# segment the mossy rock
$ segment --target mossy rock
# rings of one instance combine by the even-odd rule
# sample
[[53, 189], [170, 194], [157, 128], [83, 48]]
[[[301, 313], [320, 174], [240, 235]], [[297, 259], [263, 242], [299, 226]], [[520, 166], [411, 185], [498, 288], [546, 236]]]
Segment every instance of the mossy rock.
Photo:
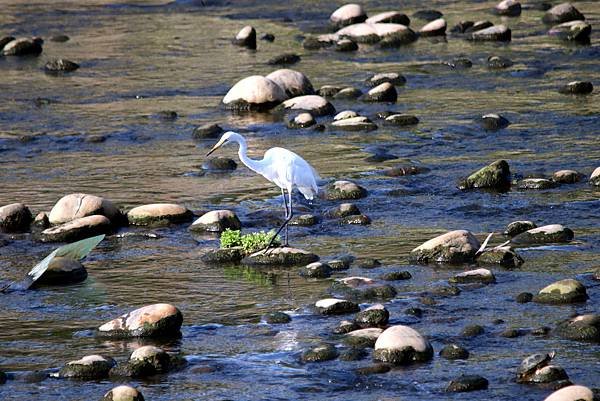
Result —
[[508, 269], [517, 268], [521, 266], [524, 262], [523, 258], [519, 255], [513, 250], [508, 248], [500, 248], [491, 250], [481, 253], [477, 258], [477, 263], [480, 265], [499, 265]]
[[510, 169], [508, 163], [504, 160], [498, 160], [487, 166], [480, 169], [469, 176], [461, 183], [459, 184], [459, 188], [462, 189], [486, 188], [503, 191], [507, 190], [510, 186], [511, 182], [510, 177]]
[[446, 392], [467, 392], [487, 389], [489, 384], [488, 380], [482, 376], [476, 375], [463, 375], [451, 381], [446, 388]]
[[518, 189], [535, 190], [540, 190], [551, 189], [557, 187], [558, 183], [548, 179], [542, 178], [526, 178], [519, 181], [517, 185]]
[[359, 185], [349, 181], [337, 181], [330, 185], [329, 185], [325, 191], [325, 198], [328, 200], [347, 200], [358, 199], [363, 198], [367, 196], [367, 190]]
[[99, 355], [90, 355], [78, 360], [69, 362], [59, 371], [58, 376], [62, 378], [73, 378], [85, 380], [92, 380], [106, 378], [108, 375], [111, 368], [115, 365], [115, 361], [111, 358], [103, 357]]
[[513, 237], [524, 232], [538, 227], [534, 222], [526, 220], [521, 221], [515, 221], [510, 223], [507, 227], [503, 234], [508, 236]]
[[396, 365], [407, 365], [416, 362], [425, 362], [431, 360], [433, 357], [433, 348], [429, 345], [424, 352], [418, 352], [411, 346], [398, 349], [392, 349], [384, 348], [375, 350], [373, 356], [375, 360], [390, 363]]
[[382, 306], [378, 308], [369, 308], [360, 312], [356, 315], [355, 320], [358, 325], [363, 328], [376, 327], [383, 327], [387, 325], [389, 320], [389, 311]]
[[469, 325], [464, 328], [461, 334], [464, 337], [474, 337], [482, 334], [486, 331], [485, 330], [482, 326], [476, 324], [474, 325]]
[[291, 225], [308, 227], [309, 226], [313, 226], [319, 223], [319, 219], [317, 216], [310, 214], [303, 214], [292, 219], [289, 224]]
[[354, 215], [342, 217], [340, 220], [340, 224], [345, 225], [367, 225], [371, 224], [371, 219], [367, 216], [363, 214], [359, 214], [361, 215]]
[[359, 305], [349, 300], [332, 298], [326, 298], [328, 299], [323, 299], [316, 302], [315, 306], [319, 313], [326, 315], [336, 315], [352, 313], [360, 311]]
[[157, 374], [156, 369], [149, 362], [136, 360], [137, 361], [128, 361], [120, 364], [112, 368], [108, 374], [112, 377], [143, 378]]
[[306, 265], [319, 260], [318, 256], [309, 252], [295, 248], [285, 247], [281, 247], [279, 248], [272, 248], [267, 251], [259, 251], [248, 256], [241, 260], [243, 264], [251, 266], [291, 266]]
[[412, 278], [412, 276], [410, 272], [406, 271], [394, 271], [392, 272], [388, 272], [382, 275], [381, 279], [385, 281], [393, 281], [408, 280]]
[[565, 304], [581, 302], [585, 302], [588, 298], [585, 286], [576, 280], [570, 279], [565, 279], [551, 284], [543, 289], [533, 298], [534, 302], [550, 304]]
[[455, 344], [447, 344], [439, 353], [439, 355], [444, 358], [449, 360], [464, 359], [468, 359], [469, 355], [469, 351], [465, 348], [459, 345]]
[[230, 248], [222, 248], [210, 250], [200, 257], [202, 261], [207, 264], [235, 264], [240, 263], [244, 256], [244, 252], [242, 247], [234, 247]]
[[586, 315], [582, 315], [559, 323], [554, 332], [561, 337], [570, 340], [585, 341], [600, 342], [600, 315], [594, 314], [590, 314]]
[[459, 263], [472, 262], [480, 245], [476, 237], [470, 232], [466, 230], [454, 230], [431, 239], [411, 251], [410, 257], [411, 261], [422, 264], [433, 263]]
[[331, 276], [332, 269], [326, 263], [318, 262], [313, 262], [302, 268], [301, 268], [299, 272], [300, 276], [308, 278], [327, 278]]
[[344, 361], [358, 361], [364, 359], [368, 354], [367, 350], [364, 348], [355, 348], [353, 347], [342, 352], [339, 357], [339, 360]]
[[511, 242], [518, 245], [525, 244], [535, 244], [558, 243], [564, 243], [573, 240], [574, 236], [574, 232], [570, 229], [564, 226], [558, 224], [554, 224], [531, 229], [512, 238]]
[[301, 358], [303, 362], [322, 362], [331, 360], [335, 359], [339, 356], [339, 352], [337, 350], [334, 345], [328, 344], [323, 344], [316, 347], [312, 348], [308, 350], [303, 353]]
[[263, 316], [264, 321], [269, 324], [283, 324], [288, 323], [292, 320], [291, 317], [287, 314], [283, 312], [270, 312]]
[[388, 300], [393, 298], [397, 295], [397, 291], [392, 285], [377, 283], [355, 287], [351, 287], [339, 282], [333, 282], [331, 289], [333, 293], [339, 293], [348, 298], [359, 301]]

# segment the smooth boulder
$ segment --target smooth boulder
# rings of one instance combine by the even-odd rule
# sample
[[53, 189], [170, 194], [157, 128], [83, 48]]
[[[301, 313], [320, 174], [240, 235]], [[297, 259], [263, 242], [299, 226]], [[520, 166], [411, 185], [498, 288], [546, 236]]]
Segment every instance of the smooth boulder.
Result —
[[510, 173], [510, 169], [508, 163], [504, 160], [498, 160], [484, 167], [468, 176], [464, 181], [459, 184], [459, 189], [465, 189], [486, 188], [503, 191], [509, 188], [511, 184]]
[[533, 299], [534, 302], [550, 304], [565, 304], [581, 302], [585, 302], [588, 298], [585, 286], [577, 280], [571, 279], [564, 279], [544, 287]]
[[351, 200], [363, 198], [367, 196], [367, 190], [361, 186], [353, 182], [344, 180], [339, 180], [329, 185], [324, 192], [325, 199], [330, 200]]
[[288, 128], [296, 129], [299, 128], [307, 128], [315, 125], [316, 121], [310, 113], [306, 112], [302, 112], [289, 120], [287, 124]]
[[7, 56], [37, 56], [42, 53], [43, 47], [42, 49], [43, 40], [37, 36], [33, 38], [18, 38], [8, 42], [3, 47], [2, 51], [2, 55]]
[[241, 223], [235, 212], [228, 210], [215, 210], [206, 213], [192, 223], [189, 229], [191, 231], [208, 232], [222, 232], [228, 229], [237, 230], [241, 229]]
[[306, 95], [302, 96], [298, 96], [287, 100], [282, 103], [281, 107], [286, 110], [293, 110], [310, 112], [314, 116], [321, 116], [330, 115], [335, 113], [335, 109], [332, 104], [322, 97], [317, 95]]
[[408, 26], [410, 25], [410, 21], [409, 17], [405, 14], [395, 11], [390, 11], [386, 12], [382, 12], [372, 16], [366, 19], [365, 21], [367, 24], [384, 23], [390, 23], [399, 24], [403, 25]]
[[112, 389], [105, 394], [101, 401], [143, 401], [145, 400], [141, 392], [134, 388], [130, 386], [126, 385], [121, 385]]
[[21, 203], [13, 203], [11, 204], [0, 207], [0, 232], [10, 233], [17, 232], [24, 232], [28, 230], [33, 219], [33, 217], [28, 207]]
[[457, 274], [449, 279], [450, 283], [458, 284], [477, 283], [488, 284], [495, 283], [496, 279], [492, 272], [487, 269], [481, 268], [479, 269], [471, 270]]
[[542, 18], [542, 21], [547, 24], [558, 24], [575, 20], [583, 20], [585, 19], [584, 15], [579, 12], [570, 2], [566, 2], [557, 5], [553, 7], [546, 11]]
[[596, 314], [584, 314], [586, 315], [581, 315], [565, 320], [557, 324], [555, 331], [558, 336], [566, 339], [580, 341], [585, 341], [600, 342], [600, 315]]
[[527, 220], [520, 220], [509, 223], [506, 229], [503, 234], [508, 236], [513, 237], [524, 232], [538, 227], [534, 222]]
[[574, 20], [576, 21], [571, 21], [560, 24], [553, 27], [548, 31], [548, 35], [556, 37], [559, 39], [567, 41], [583, 42], [584, 43], [589, 42], [592, 29], [591, 25], [584, 21], [578, 20]]
[[337, 9], [331, 14], [329, 19], [331, 24], [334, 28], [338, 29], [344, 26], [350, 25], [363, 22], [367, 19], [367, 15], [361, 5], [357, 4], [345, 4]]
[[313, 86], [307, 76], [300, 72], [289, 69], [279, 69], [267, 75], [266, 78], [274, 82], [284, 90], [288, 97], [292, 98], [297, 96], [312, 95], [315, 93]]
[[321, 299], [315, 303], [315, 307], [321, 314], [328, 315], [336, 315], [352, 313], [360, 311], [359, 305], [354, 302], [343, 299], [331, 298]]
[[366, 117], [362, 116], [358, 116], [356, 117], [348, 118], [335, 121], [331, 123], [331, 127], [339, 130], [346, 131], [370, 131], [378, 129], [377, 125], [370, 120]]
[[569, 385], [571, 386], [564, 387], [554, 392], [544, 399], [544, 401], [595, 401], [596, 399], [592, 390], [587, 387], [579, 385]]
[[379, 336], [375, 344], [374, 359], [380, 361], [400, 365], [409, 364], [415, 362], [429, 361], [433, 356], [433, 349], [430, 343], [418, 332], [410, 327], [401, 325], [396, 325], [388, 328]]
[[600, 167], [597, 167], [592, 173], [589, 180], [590, 184], [594, 186], [600, 186]]
[[462, 375], [457, 378], [451, 381], [446, 388], [446, 392], [467, 392], [487, 389], [489, 384], [487, 379], [479, 375]]
[[561, 243], [570, 242], [574, 237], [573, 231], [567, 227], [559, 224], [552, 224], [528, 230], [512, 238], [511, 241], [514, 244], [534, 244], [557, 243]]
[[148, 226], [148, 225], [155, 226], [181, 223], [186, 222], [192, 219], [192, 212], [183, 206], [175, 204], [161, 203], [156, 204], [149, 204], [136, 207], [130, 210], [127, 214], [127, 219], [131, 225]]
[[251, 26], [244, 26], [238, 33], [235, 37], [232, 42], [235, 45], [248, 48], [249, 49], [256, 49], [256, 30]]
[[215, 123], [208, 123], [201, 126], [196, 127], [193, 131], [192, 136], [195, 139], [215, 139], [220, 137], [225, 131], [225, 130]]
[[563, 86], [559, 89], [559, 93], [566, 94], [580, 95], [584, 95], [589, 94], [593, 92], [593, 84], [588, 81], [572, 81], [567, 84]]
[[79, 218], [94, 215], [102, 215], [107, 217], [113, 224], [117, 225], [121, 222], [122, 216], [121, 212], [113, 203], [106, 199], [98, 196], [81, 193], [74, 193], [62, 197], [54, 206], [51, 210], [49, 216], [49, 220], [52, 225], [56, 225], [66, 223]]
[[480, 244], [476, 237], [470, 232], [466, 230], [454, 230], [427, 241], [423, 244], [411, 251], [410, 259], [418, 263], [463, 263], [472, 261], [476, 253], [480, 246]]
[[480, 125], [485, 129], [489, 131], [494, 131], [508, 127], [510, 123], [506, 118], [495, 113], [491, 113], [482, 116], [479, 120]]
[[153, 304], [136, 309], [102, 325], [98, 329], [99, 334], [102, 336], [118, 338], [141, 337], [158, 337], [179, 335], [183, 319], [181, 312], [175, 306], [168, 304]]
[[50, 263], [47, 269], [35, 283], [35, 285], [62, 285], [76, 283], [84, 281], [87, 277], [88, 273], [84, 266], [79, 261], [64, 257], [55, 257]]
[[420, 35], [424, 37], [435, 36], [442, 36], [446, 34], [447, 24], [444, 18], [439, 18], [428, 23], [419, 30]]
[[553, 173], [552, 180], [555, 182], [562, 184], [571, 184], [579, 182], [581, 180], [582, 176], [580, 173], [574, 170], [560, 170]]
[[42, 231], [40, 235], [40, 240], [44, 242], [74, 242], [86, 238], [102, 234], [110, 234], [113, 230], [113, 226], [108, 218], [102, 215], [90, 215], [92, 216], [81, 217], [60, 225], [48, 228]]
[[402, 75], [397, 73], [391, 72], [393, 73], [379, 73], [372, 76], [366, 80], [366, 84], [372, 87], [374, 87], [386, 82], [388, 82], [394, 85], [400, 86], [406, 84], [406, 78]]
[[237, 111], [262, 111], [270, 109], [284, 101], [288, 97], [284, 90], [279, 85], [267, 78], [259, 75], [253, 75], [245, 78], [237, 82], [227, 93], [221, 102], [228, 108]]
[[473, 41], [496, 41], [507, 42], [511, 41], [511, 30], [505, 25], [495, 25], [490, 27], [472, 32], [468, 38]]
[[389, 82], [385, 82], [369, 90], [365, 96], [364, 96], [363, 100], [367, 102], [396, 102], [398, 95], [394, 85]]
[[275, 248], [272, 248], [267, 251], [258, 251], [242, 259], [242, 263], [249, 266], [293, 266], [304, 265], [318, 261], [319, 257], [314, 254], [304, 250], [290, 247], [279, 247]]
[[498, 15], [507, 16], [511, 17], [515, 17], [520, 15], [522, 10], [521, 3], [516, 0], [503, 0], [495, 6], [494, 11]]
[[88, 380], [95, 380], [107, 377], [110, 370], [115, 364], [115, 362], [112, 358], [108, 358], [98, 355], [88, 355], [78, 360], [69, 362], [63, 367], [62, 367], [58, 373], [58, 377], [63, 378], [72, 378]]

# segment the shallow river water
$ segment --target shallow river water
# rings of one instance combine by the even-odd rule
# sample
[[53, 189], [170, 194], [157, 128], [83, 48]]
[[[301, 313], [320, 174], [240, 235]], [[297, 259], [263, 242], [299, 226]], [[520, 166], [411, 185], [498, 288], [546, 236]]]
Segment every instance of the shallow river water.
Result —
[[[240, 266], [205, 266], [199, 257], [219, 243], [216, 237], [191, 235], [185, 224], [159, 229], [125, 228], [120, 232], [155, 233], [159, 238], [109, 236], [85, 262], [90, 277], [83, 283], [66, 287], [51, 287], [0, 296], [0, 368], [14, 378], [0, 388], [1, 400], [97, 400], [116, 383], [109, 381], [85, 382], [50, 379], [28, 382], [25, 372], [55, 369], [84, 355], [98, 353], [123, 360], [145, 340], [110, 341], [96, 338], [93, 330], [106, 321], [147, 303], [174, 303], [184, 314], [182, 338], [157, 344], [185, 356], [189, 363], [185, 370], [131, 383], [149, 400], [446, 400], [463, 399], [464, 395], [443, 392], [447, 382], [461, 373], [483, 374], [491, 384], [476, 397], [489, 400], [542, 400], [552, 390], [514, 383], [515, 370], [523, 358], [535, 352], [557, 351], [556, 362], [565, 368], [573, 382], [599, 388], [600, 346], [563, 340], [554, 336], [506, 338], [498, 335], [507, 328], [533, 329], [581, 313], [599, 312], [600, 291], [589, 273], [600, 267], [600, 190], [586, 181], [543, 191], [512, 190], [504, 194], [457, 190], [457, 180], [498, 158], [508, 160], [513, 174], [549, 176], [559, 169], [574, 169], [588, 176], [600, 164], [599, 91], [582, 97], [560, 95], [556, 88], [578, 78], [600, 85], [600, 37], [593, 31], [590, 45], [568, 45], [547, 37], [540, 10], [526, 9], [520, 18], [497, 17], [489, 12], [495, 1], [403, 1], [400, 10], [408, 15], [424, 7], [442, 10], [450, 27], [462, 20], [505, 22], [514, 31], [511, 44], [476, 44], [449, 35], [446, 40], [419, 39], [414, 45], [387, 51], [364, 45], [355, 53], [303, 50], [300, 36], [324, 31], [329, 14], [341, 3], [310, 1], [80, 1], [2, 1], [0, 35], [49, 36], [63, 32], [72, 38], [66, 43], [45, 41], [43, 53], [35, 59], [0, 58], [0, 205], [23, 201], [35, 213], [48, 210], [65, 194], [83, 191], [108, 198], [125, 210], [146, 203], [171, 202], [183, 204], [197, 213], [213, 209], [232, 208], [251, 229], [272, 229], [257, 215], [282, 213], [280, 190], [242, 165], [233, 173], [205, 174], [200, 167], [213, 140], [193, 141], [192, 132], [195, 126], [212, 122], [245, 133], [253, 158], [275, 145], [292, 149], [310, 162], [325, 180], [351, 179], [367, 188], [370, 196], [355, 202], [374, 222], [367, 226], [341, 226], [330, 219], [310, 228], [291, 227], [291, 244], [317, 253], [324, 260], [347, 254], [381, 259], [383, 266], [371, 270], [354, 268], [343, 274], [377, 277], [389, 270], [410, 270], [413, 279], [396, 283], [398, 297], [386, 303], [392, 322], [411, 325], [429, 338], [436, 354], [433, 361], [367, 377], [355, 374], [356, 368], [373, 364], [370, 356], [361, 361], [302, 364], [298, 357], [304, 349], [323, 341], [336, 342], [330, 331], [342, 319], [316, 315], [309, 305], [328, 294], [332, 280], [305, 280], [294, 269], [262, 271]], [[383, 125], [373, 132], [289, 130], [279, 118], [267, 114], [235, 115], [218, 105], [230, 86], [245, 76], [272, 72], [266, 61], [281, 52], [298, 52], [303, 60], [291, 67], [308, 75], [316, 89], [325, 84], [351, 85], [365, 90], [364, 80], [376, 72], [401, 72], [407, 79], [395, 105], [332, 100], [337, 111], [352, 109], [370, 117], [380, 110], [395, 110], [417, 115], [421, 123], [406, 130]], [[419, 294], [440, 285], [467, 266], [444, 267], [412, 265], [407, 261], [410, 250], [438, 234], [454, 229], [468, 229], [483, 239], [488, 232], [502, 232], [510, 221], [529, 219], [540, 225], [559, 223], [574, 229], [576, 241], [567, 245], [519, 249], [526, 262], [518, 270], [493, 269], [498, 283], [480, 288], [464, 288], [459, 296], [439, 298], [436, 306], [423, 306]], [[0, 280], [19, 278], [55, 247], [23, 235], [0, 236]], [[536, 292], [544, 286], [562, 278], [578, 278], [588, 287], [588, 302], [564, 307], [516, 303], [514, 297], [522, 291]], [[430, 169], [428, 174], [390, 178], [379, 173], [399, 160], [373, 164], [364, 160], [378, 148]], [[259, 41], [256, 53], [231, 46], [230, 39], [247, 23], [276, 36], [273, 43]], [[43, 73], [44, 62], [60, 56], [81, 64], [76, 73], [56, 77]], [[488, 112], [499, 112], [512, 122], [508, 129], [487, 133], [474, 120]], [[436, 356], [443, 345], [456, 340], [472, 352], [468, 361], [449, 361]], [[600, 26], [600, 2], [580, 1], [574, 3], [594, 28]], [[259, 321], [265, 312], [288, 311], [294, 319], [288, 324], [271, 326]], [[493, 54], [509, 57], [516, 65], [500, 72], [487, 69], [485, 60]], [[320, 199], [308, 204], [297, 198], [302, 208], [319, 215], [336, 203]], [[368, 14], [395, 9], [397, 1], [364, 1]], [[472, 338], [460, 338], [461, 329], [470, 324], [484, 325], [485, 334]], [[474, 63], [471, 69], [453, 69], [442, 63], [466, 56]], [[180, 117], [172, 121], [159, 118], [159, 111], [174, 110]], [[410, 306], [425, 309], [419, 319], [402, 312]], [[219, 155], [237, 158], [234, 147], [225, 147]], [[426, 22], [411, 18], [413, 30]]]

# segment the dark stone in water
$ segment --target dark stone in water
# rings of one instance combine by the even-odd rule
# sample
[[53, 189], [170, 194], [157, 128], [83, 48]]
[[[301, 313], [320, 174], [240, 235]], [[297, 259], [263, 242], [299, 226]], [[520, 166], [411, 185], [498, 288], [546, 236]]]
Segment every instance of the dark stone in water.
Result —
[[304, 265], [318, 261], [319, 257], [316, 255], [306, 251], [298, 249], [286, 247], [281, 247], [279, 248], [272, 248], [267, 252], [257, 252], [242, 259], [243, 264], [251, 266], [293, 266]]
[[37, 56], [42, 53], [42, 49], [43, 39], [37, 37], [32, 38], [18, 38], [11, 41], [5, 44], [2, 50], [2, 54], [6, 56]]
[[305, 351], [302, 355], [301, 360], [306, 363], [307, 362], [320, 362], [332, 360], [337, 358], [339, 354], [337, 350], [334, 345], [328, 344], [324, 344]]
[[65, 59], [55, 59], [57, 60], [52, 60], [46, 63], [44, 68], [46, 73], [55, 74], [70, 72], [77, 70], [80, 66], [76, 63]]
[[155, 115], [160, 119], [170, 121], [174, 120], [178, 118], [178, 116], [177, 112], [170, 110], [162, 110], [164, 111], [160, 111]]
[[484, 329], [482, 326], [478, 325], [468, 325], [463, 329], [462, 334], [463, 337], [472, 337], [480, 335], [484, 333]]
[[1, 371], [0, 372], [0, 385], [4, 384], [7, 380], [7, 377], [5, 373]]
[[473, 21], [461, 21], [453, 27], [450, 31], [452, 33], [460, 33], [460, 34], [464, 33], [475, 24], [474, 23]]
[[275, 57], [271, 59], [266, 63], [269, 65], [287, 65], [294, 64], [300, 61], [302, 59], [297, 54], [291, 53], [286, 53]]
[[241, 261], [244, 256], [243, 251], [241, 247], [236, 247], [232, 248], [227, 248], [217, 249], [211, 250], [201, 256], [201, 260], [205, 263], [210, 264], [233, 264], [241, 262]]
[[488, 28], [475, 31], [471, 33], [468, 37], [469, 40], [476, 41], [489, 41], [510, 42], [512, 38], [512, 32], [509, 28], [504, 25], [500, 25], [496, 26], [492, 26]]
[[232, 159], [224, 157], [217, 157], [211, 158], [206, 160], [201, 166], [203, 170], [214, 171], [231, 171], [237, 169], [237, 163]]
[[477, 21], [470, 26], [470, 27], [466, 28], [465, 33], [471, 33], [488, 28], [489, 28], [495, 25], [490, 21], [484, 20], [480, 21]]
[[411, 307], [404, 310], [404, 312], [405, 314], [417, 317], [417, 318], [421, 318], [423, 315], [423, 310], [419, 308], [415, 307]]
[[359, 214], [361, 215], [354, 215], [343, 217], [339, 220], [340, 224], [357, 225], [367, 225], [371, 224], [371, 219], [367, 216], [363, 214]]
[[273, 42], [275, 40], [275, 36], [273, 34], [269, 33], [265, 33], [260, 37], [260, 41], [261, 40], [269, 42]]
[[600, 315], [594, 314], [589, 314], [585, 315], [581, 315], [561, 322], [556, 327], [555, 331], [560, 337], [572, 340], [600, 342]]
[[496, 265], [498, 264], [506, 268], [512, 269], [521, 266], [524, 262], [523, 258], [519, 255], [513, 250], [506, 247], [496, 249], [492, 249], [485, 251], [478, 256], [477, 259], [478, 264], [483, 265]]
[[533, 294], [528, 292], [522, 292], [517, 295], [515, 299], [518, 303], [527, 303], [532, 301], [533, 299]]
[[256, 49], [256, 32], [254, 28], [250, 26], [245, 26], [236, 36], [232, 41], [233, 44], [238, 46], [245, 47], [252, 50]]
[[28, 231], [33, 218], [31, 213], [28, 207], [21, 203], [14, 203], [0, 207], [0, 232], [12, 233], [17, 232], [24, 232]]
[[419, 119], [414, 115], [400, 114], [393, 114], [385, 117], [385, 123], [396, 126], [404, 126], [415, 125], [419, 123]]
[[291, 321], [291, 317], [287, 314], [283, 312], [271, 312], [263, 316], [263, 318], [267, 324], [283, 324], [288, 323]]
[[388, 281], [392, 281], [407, 280], [412, 278], [412, 276], [410, 272], [406, 271], [396, 271], [392, 272], [388, 272], [384, 274], [381, 278], [383, 280]]
[[289, 223], [289, 225], [296, 226], [302, 226], [306, 227], [311, 226], [318, 224], [320, 219], [316, 216], [311, 214], [303, 214], [293, 218]]
[[458, 185], [460, 189], [487, 188], [494, 189], [500, 191], [510, 188], [511, 183], [510, 176], [510, 169], [508, 163], [504, 160], [499, 160], [473, 173]]
[[592, 93], [593, 89], [593, 84], [588, 81], [573, 81], [564, 86], [559, 89], [559, 93], [566, 94], [587, 94]]
[[217, 124], [210, 123], [205, 125], [201, 126], [195, 128], [192, 134], [192, 139], [215, 139], [220, 137], [225, 131]]
[[364, 359], [368, 354], [367, 350], [363, 348], [351, 348], [341, 353], [339, 359], [343, 361], [356, 361]]
[[418, 39], [418, 35], [414, 31], [409, 28], [389, 35], [384, 36], [379, 42], [379, 46], [384, 49], [391, 48], [397, 48], [403, 46], [408, 45], [414, 42]]
[[450, 62], [447, 62], [443, 63], [454, 69], [466, 69], [471, 68], [473, 64], [471, 60], [465, 57], [458, 57], [460, 58], [456, 58]]
[[447, 344], [439, 353], [440, 356], [446, 359], [452, 360], [461, 359], [468, 359], [469, 355], [469, 351], [465, 348], [459, 345], [455, 344]]
[[355, 41], [348, 39], [344, 39], [337, 41], [335, 44], [335, 50], [339, 52], [349, 52], [358, 50], [359, 46], [358, 45]]
[[0, 39], [0, 52], [4, 47], [5, 45], [14, 40], [15, 40], [15, 38], [11, 36], [6, 36], [1, 38]]
[[400, 74], [396, 73], [382, 73], [380, 74], [376, 74], [368, 79], [366, 81], [367, 85], [374, 87], [379, 85], [385, 82], [388, 82], [394, 85], [399, 86], [406, 84], [406, 78]]
[[308, 278], [327, 278], [331, 276], [332, 269], [327, 264], [319, 262], [310, 263], [310, 264], [300, 269], [299, 274], [300, 276]]
[[497, 114], [488, 114], [479, 118], [478, 121], [483, 128], [490, 131], [494, 131], [508, 127], [510, 123], [507, 119]]
[[356, 267], [366, 269], [370, 269], [378, 267], [382, 265], [380, 261], [378, 259], [365, 257], [360, 257], [355, 260], [354, 263]]
[[72, 259], [61, 257], [55, 257], [50, 263], [48, 268], [36, 282], [35, 285], [63, 285], [76, 283], [84, 281], [87, 277], [88, 273], [84, 266], [78, 261]]
[[533, 221], [522, 220], [522, 221], [511, 222], [507, 227], [503, 234], [508, 236], [513, 237], [524, 232], [538, 227]]
[[59, 371], [58, 376], [62, 378], [74, 378], [88, 380], [95, 380], [107, 377], [111, 368], [115, 365], [115, 361], [112, 358], [104, 357], [97, 355], [90, 355], [76, 361], [69, 362]]
[[391, 366], [389, 364], [379, 363], [380, 364], [376, 364], [369, 366], [355, 369], [355, 373], [358, 375], [362, 375], [381, 374], [389, 372], [391, 370]]
[[580, 12], [570, 3], [566, 2], [557, 5], [548, 10], [543, 16], [542, 21], [547, 24], [558, 24], [576, 20], [585, 20], [584, 15]]
[[324, 216], [331, 218], [340, 218], [348, 216], [356, 215], [360, 215], [361, 213], [359, 209], [355, 204], [351, 203], [344, 203], [326, 211]]
[[477, 375], [462, 375], [456, 379], [452, 380], [446, 388], [446, 392], [467, 392], [472, 391], [483, 390], [488, 388], [489, 383], [487, 379], [481, 376]]
[[507, 329], [501, 333], [500, 332], [500, 336], [507, 338], [514, 338], [522, 336], [526, 333], [525, 332], [521, 330], [513, 328], [508, 328], [510, 329]]
[[356, 322], [347, 320], [343, 320], [345, 321], [340, 322], [338, 326], [333, 329], [333, 333], [336, 334], [346, 334], [353, 331], [360, 329], [360, 328]]
[[335, 96], [343, 87], [339, 86], [327, 85], [322, 86], [317, 92], [318, 95], [326, 98]]
[[531, 331], [531, 335], [536, 336], [543, 336], [548, 334], [551, 330], [551, 328], [546, 326], [540, 326], [542, 327], [535, 328]]
[[419, 10], [412, 14], [412, 17], [419, 19], [424, 20], [429, 22], [443, 17], [443, 13], [439, 11], [430, 9], [425, 9], [427, 10]]
[[347, 87], [342, 89], [333, 96], [336, 99], [355, 99], [361, 96], [362, 95], [362, 91], [356, 88], [351, 87]]
[[396, 177], [410, 175], [415, 175], [429, 172], [430, 170], [428, 168], [411, 165], [406, 166], [398, 165], [384, 171], [383, 174], [390, 177]]
[[320, 40], [319, 38], [315, 37], [307, 37], [303, 42], [303, 47], [308, 50], [316, 50], [333, 46], [334, 42], [330, 40]]
[[500, 56], [490, 56], [487, 61], [487, 64], [488, 68], [493, 69], [503, 69], [511, 67], [513, 63], [510, 59]]
[[377, 153], [367, 157], [364, 159], [366, 162], [373, 163], [378, 163], [383, 162], [389, 160], [393, 160], [398, 158], [398, 156], [387, 153]]
[[63, 43], [68, 41], [70, 40], [69, 36], [68, 36], [64, 34], [59, 34], [51, 36], [49, 40], [55, 42]]
[[389, 320], [389, 311], [380, 305], [377, 307], [372, 307], [362, 311], [357, 314], [355, 318], [355, 322], [362, 328], [381, 327], [386, 326]]

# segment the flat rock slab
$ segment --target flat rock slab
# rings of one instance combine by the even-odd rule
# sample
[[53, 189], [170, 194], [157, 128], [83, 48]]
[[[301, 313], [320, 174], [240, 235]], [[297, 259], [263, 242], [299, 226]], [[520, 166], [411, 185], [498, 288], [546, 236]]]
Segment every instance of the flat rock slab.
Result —
[[306, 265], [319, 260], [318, 256], [307, 251], [295, 248], [287, 247], [281, 247], [277, 248], [272, 248], [267, 251], [258, 251], [242, 259], [242, 264], [253, 266], [289, 266]]
[[512, 238], [511, 242], [514, 244], [535, 244], [558, 243], [564, 243], [569, 242], [574, 239], [574, 234], [572, 230], [559, 224], [553, 224], [532, 229], [524, 232]]
[[155, 226], [186, 222], [192, 219], [193, 213], [183, 206], [175, 204], [159, 203], [157, 204], [153, 204], [143, 205], [132, 209], [127, 213], [127, 217], [130, 224], [143, 226], [150, 225]]
[[211, 250], [201, 256], [201, 260], [205, 263], [210, 264], [235, 264], [240, 263], [244, 256], [243, 248], [239, 247], [233, 247], [231, 248], [222, 248]]
[[41, 232], [40, 239], [43, 242], [71, 242], [102, 234], [108, 234], [113, 231], [111, 222], [107, 217], [100, 215], [92, 215], [86, 217], [78, 218], [67, 223], [47, 229]]

